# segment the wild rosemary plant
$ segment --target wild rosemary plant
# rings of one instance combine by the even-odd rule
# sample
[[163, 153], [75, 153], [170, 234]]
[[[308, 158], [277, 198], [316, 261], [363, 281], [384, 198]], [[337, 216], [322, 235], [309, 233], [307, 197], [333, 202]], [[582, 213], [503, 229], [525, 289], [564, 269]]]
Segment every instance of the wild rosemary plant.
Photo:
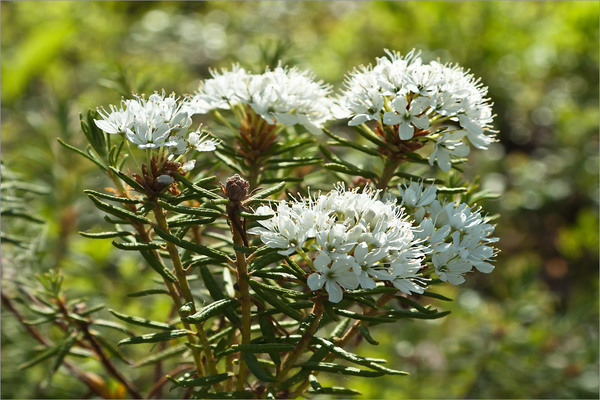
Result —
[[[426, 64], [416, 51], [403, 56], [389, 51], [373, 65], [358, 67], [349, 73], [339, 93], [307, 72], [279, 65], [256, 75], [234, 64], [230, 70], [213, 71], [194, 95], [183, 97], [158, 91], [148, 97], [138, 93], [116, 105], [92, 111], [80, 122], [89, 145], [84, 151], [58, 141], [93, 162], [114, 184], [105, 191], [84, 191], [111, 227], [103, 233], [80, 233], [88, 238], [111, 238], [116, 249], [140, 253], [140, 261], [157, 273], [163, 288], [144, 281], [135, 296], [168, 296], [176, 313], [157, 322], [111, 310], [113, 316], [131, 327], [63, 310], [78, 329], [61, 348], [62, 361], [70, 348], [87, 344], [101, 360], [119, 355], [119, 351], [89, 335], [95, 324], [128, 331], [137, 325], [156, 330], [150, 334], [128, 334], [117, 346], [161, 346], [145, 361], [165, 368], [164, 375], [152, 388], [137, 388], [106, 360], [107, 373], [119, 377], [130, 397], [152, 397], [163, 384], [181, 388], [181, 395], [199, 398], [295, 398], [312, 394], [359, 395], [353, 388], [321, 387], [319, 376], [328, 373], [365, 377], [407, 374], [397, 368], [402, 361], [370, 358], [368, 346], [378, 346], [376, 325], [401, 324], [404, 319], [435, 319], [449, 314], [429, 306], [429, 299], [450, 300], [432, 290], [437, 283], [460, 284], [473, 269], [486, 273], [493, 271], [493, 225], [476, 203], [487, 196], [462, 178], [460, 167], [472, 146], [483, 151], [493, 140], [491, 106], [484, 85], [458, 65]], [[200, 113], [207, 126], [200, 126], [192, 118]]]

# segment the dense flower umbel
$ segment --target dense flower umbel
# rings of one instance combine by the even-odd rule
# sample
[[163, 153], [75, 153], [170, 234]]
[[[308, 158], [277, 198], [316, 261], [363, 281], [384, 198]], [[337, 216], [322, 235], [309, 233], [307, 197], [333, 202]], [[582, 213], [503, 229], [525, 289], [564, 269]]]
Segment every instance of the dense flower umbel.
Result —
[[[339, 302], [343, 296], [343, 289], [374, 288], [377, 281], [389, 281], [403, 293], [423, 293], [424, 281], [418, 274], [424, 254], [410, 222], [394, 202], [379, 200], [379, 192], [364, 190], [346, 190], [340, 185], [336, 190], [314, 197], [279, 203], [273, 218], [258, 222], [263, 226], [250, 229], [249, 233], [259, 235], [264, 243], [270, 247], [280, 249], [281, 254], [288, 255], [298, 252], [311, 252], [314, 270], [308, 278], [308, 285], [311, 290], [318, 290], [325, 287], [331, 302]], [[274, 213], [268, 206], [262, 206], [255, 210], [257, 214], [266, 215]]]
[[455, 285], [465, 282], [463, 274], [471, 271], [474, 266], [479, 272], [489, 273], [495, 268], [490, 262], [498, 251], [489, 245], [499, 240], [491, 236], [494, 230], [494, 225], [490, 224], [487, 218], [482, 215], [480, 209], [476, 210], [464, 203], [451, 202], [447, 203], [440, 202], [436, 197], [436, 187], [430, 186], [426, 189], [419, 183], [411, 182], [410, 184], [398, 187], [402, 199], [402, 203], [413, 216], [419, 228], [416, 232], [416, 236], [422, 240], [427, 254], [427, 259], [431, 261], [440, 279]]
[[413, 51], [402, 57], [399, 53], [386, 51], [387, 57], [378, 58], [375, 66], [363, 66], [351, 72], [346, 79], [345, 86], [334, 107], [336, 118], [350, 118], [349, 125], [357, 125], [370, 121], [375, 121], [394, 128], [402, 141], [417, 140], [426, 131], [429, 138], [435, 140], [435, 149], [429, 160], [431, 165], [435, 160], [442, 170], [447, 171], [451, 168], [450, 156], [463, 157], [469, 153], [469, 147], [461, 141], [463, 137], [468, 138], [471, 144], [480, 149], [485, 149], [494, 139], [490, 134], [493, 118], [491, 105], [486, 97], [487, 89], [471, 74], [456, 65], [442, 64], [434, 61], [424, 65], [418, 53]]
[[187, 110], [188, 106], [174, 94], [167, 96], [163, 90], [160, 94], [156, 92], [146, 99], [144, 95], [134, 94], [134, 99], [123, 99], [119, 108], [111, 104], [109, 113], [103, 108], [97, 110], [103, 119], [95, 121], [96, 125], [105, 132], [111, 134], [124, 134], [125, 138], [136, 145], [141, 149], [148, 149], [166, 147], [174, 154], [183, 154], [189, 149], [194, 149], [198, 151], [211, 151], [215, 149], [216, 142], [208, 139], [199, 130], [187, 136], [187, 130], [193, 123]]
[[290, 126], [300, 124], [312, 133], [319, 133], [324, 123], [331, 118], [330, 103], [328, 96], [331, 90], [330, 86], [318, 81], [307, 71], [279, 66], [272, 70], [267, 69], [263, 74], [251, 74], [235, 64], [230, 71], [224, 70], [220, 72], [212, 71], [212, 78], [205, 80], [196, 94], [189, 99], [188, 111], [192, 114], [203, 114], [215, 109], [229, 109], [239, 104], [247, 105], [270, 125], [277, 123], [283, 125]]

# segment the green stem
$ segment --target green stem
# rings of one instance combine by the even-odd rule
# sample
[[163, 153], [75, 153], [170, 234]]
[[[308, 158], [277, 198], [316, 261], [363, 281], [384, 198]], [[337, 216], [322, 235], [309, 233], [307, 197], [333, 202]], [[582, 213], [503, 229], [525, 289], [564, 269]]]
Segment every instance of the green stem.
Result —
[[[251, 339], [251, 325], [250, 300], [247, 265], [245, 254], [236, 252], [236, 262], [237, 282], [240, 293], [240, 300], [242, 315], [242, 325], [241, 330], [242, 340], [242, 344], [249, 344]], [[247, 367], [243, 357], [240, 357], [237, 381], [236, 386], [236, 390], [243, 390], [247, 373]], [[232, 221], [232, 231], [234, 243], [238, 245], [244, 245], [242, 237], [240, 233], [237, 229], [233, 228], [234, 224]]]
[[[166, 242], [168, 252], [173, 264], [176, 276], [185, 302], [192, 304], [192, 313], [196, 312], [194, 301], [188, 281], [176, 246], [172, 243]], [[207, 364], [208, 372], [212, 375], [217, 375], [218, 373], [216, 365], [216, 361], [213, 356], [211, 349], [202, 324], [196, 324], [196, 333], [202, 347]], [[154, 214], [159, 227], [166, 232], [170, 232], [162, 207], [155, 205]], [[203, 369], [203, 363], [195, 351], [195, 361], [200, 373]], [[221, 391], [221, 385], [217, 383], [213, 385], [216, 391]], [[191, 344], [195, 344], [195, 340], [190, 340], [194, 337], [187, 336]]]
[[387, 160], [384, 169], [381, 176], [378, 181], [376, 187], [377, 189], [386, 190], [390, 181], [393, 178], [396, 171], [402, 160]]
[[315, 314], [315, 318], [310, 326], [301, 338], [293, 352], [289, 353], [284, 360], [282, 369], [277, 375], [276, 381], [269, 387], [275, 389], [285, 378], [305, 351], [318, 327], [320, 321], [324, 311], [323, 305], [321, 299], [317, 298], [312, 309], [311, 313]]

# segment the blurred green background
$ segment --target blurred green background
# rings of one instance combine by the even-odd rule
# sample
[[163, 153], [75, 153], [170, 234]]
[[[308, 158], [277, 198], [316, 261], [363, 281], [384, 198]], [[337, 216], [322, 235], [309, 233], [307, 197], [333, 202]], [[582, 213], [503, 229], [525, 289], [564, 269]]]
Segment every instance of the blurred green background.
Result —
[[[488, 84], [501, 140], [486, 151], [472, 152], [466, 173], [473, 179], [480, 175], [482, 186], [500, 194], [500, 199], [482, 204], [489, 213], [501, 213], [497, 230], [501, 252], [491, 275], [471, 274], [463, 286], [443, 288], [442, 292], [456, 301], [437, 305], [453, 313], [439, 321], [407, 321], [391, 330], [373, 329], [380, 346], [362, 345], [357, 353], [372, 357], [387, 356], [391, 367], [410, 371], [409, 377], [357, 378], [345, 384], [363, 392], [365, 398], [599, 398], [598, 341], [598, 171], [599, 3], [582, 1], [390, 2], [321, 1], [311, 2], [188, 2], [2, 1], [1, 5], [1, 37], [2, 163], [27, 182], [49, 188], [49, 194], [26, 200], [48, 222], [44, 228], [32, 228], [5, 220], [2, 228], [39, 238], [29, 257], [7, 243], [2, 245], [3, 291], [11, 295], [11, 278], [32, 279], [33, 274], [59, 266], [65, 274], [70, 296], [86, 295], [90, 304], [105, 303], [116, 310], [158, 318], [167, 311], [163, 304], [125, 297], [152, 275], [140, 272], [137, 258], [114, 251], [109, 242], [82, 238], [76, 233], [102, 224], [101, 215], [81, 193], [84, 188], [102, 188], [105, 183], [91, 163], [57, 145], [56, 137], [83, 147], [78, 114], [101, 105], [115, 104], [132, 90], [149, 92], [163, 89], [181, 94], [193, 92], [211, 67], [227, 67], [233, 62], [260, 68], [278, 59], [313, 70], [318, 77], [339, 86], [344, 74], [355, 65], [374, 62], [386, 47], [405, 53], [413, 48], [422, 49], [425, 61], [459, 62]], [[2, 398], [80, 398], [86, 389], [61, 371], [48, 386], [41, 383], [49, 365], [43, 364], [21, 372], [15, 366], [33, 356], [36, 344], [3, 308], [2, 315]], [[123, 367], [128, 375], [141, 382], [152, 381], [151, 370]], [[99, 373], [95, 362], [83, 366]]]

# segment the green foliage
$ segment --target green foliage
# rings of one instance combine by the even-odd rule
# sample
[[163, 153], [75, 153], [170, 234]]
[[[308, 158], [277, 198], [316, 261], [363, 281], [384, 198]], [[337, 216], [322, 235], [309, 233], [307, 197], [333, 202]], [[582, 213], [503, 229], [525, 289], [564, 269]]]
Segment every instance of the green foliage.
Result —
[[[136, 92], [163, 88], [181, 93], [192, 92], [211, 67], [228, 66], [233, 60], [257, 70], [280, 59], [310, 65], [319, 77], [337, 84], [349, 66], [371, 62], [387, 48], [405, 52], [416, 46], [424, 50], [424, 58], [456, 61], [474, 71], [490, 88], [500, 138], [487, 153], [473, 153], [464, 167], [468, 181], [481, 183], [474, 192], [463, 193], [469, 182], [450, 182], [417, 163], [396, 173], [397, 178], [416, 177], [448, 186], [447, 198], [471, 199], [502, 215], [500, 231], [502, 255], [492, 275], [475, 278], [460, 290], [444, 288], [393, 304], [393, 311], [359, 325], [360, 337], [370, 344], [362, 348], [368, 358], [330, 346], [343, 328], [310, 343], [314, 351], [302, 364], [306, 368], [292, 371], [282, 386], [308, 382], [315, 398], [358, 396], [365, 398], [577, 398], [598, 396], [598, 4], [594, 2], [152, 2], [56, 2], [2, 2], [2, 218], [3, 294], [50, 342], [36, 342], [3, 301], [2, 348], [2, 398], [78, 398], [90, 390], [59, 362], [80, 360], [92, 341], [64, 331], [89, 324], [91, 338], [118, 364], [131, 357], [138, 369], [124, 369], [127, 378], [146, 388], [155, 384], [152, 368], [159, 365], [167, 375], [182, 357], [191, 360], [186, 329], [141, 335], [139, 330], [158, 326], [118, 325], [108, 310], [94, 308], [105, 302], [131, 321], [137, 318], [171, 327], [180, 319], [164, 322], [167, 315], [177, 315], [168, 296], [154, 296], [151, 282], [178, 281], [165, 259], [169, 242], [179, 246], [190, 277], [203, 278], [194, 291], [199, 312], [236, 292], [223, 273], [214, 273], [231, 258], [235, 248], [207, 235], [202, 245], [188, 241], [192, 223], [218, 221], [228, 202], [204, 177], [177, 177], [185, 204], [162, 192], [158, 204], [180, 218], [170, 221], [171, 232], [158, 228], [148, 241], [133, 226], [151, 220], [153, 211], [128, 208], [144, 203], [146, 198], [104, 192], [111, 179], [99, 177], [99, 166], [139, 192], [144, 190], [129, 174], [135, 160], [113, 158], [124, 152], [99, 133], [86, 110]], [[322, 160], [308, 137], [292, 130], [273, 148], [259, 183], [263, 188], [245, 203], [253, 208], [269, 197], [273, 202], [284, 188], [294, 193], [310, 186], [318, 190], [335, 176], [347, 181], [356, 176], [377, 179], [385, 166], [373, 155], [380, 143], [372, 132], [330, 126], [332, 133], [321, 141]], [[273, 283], [305, 279], [302, 269], [291, 259], [238, 245], [234, 251], [248, 251], [252, 290], [262, 298], [263, 336], [271, 329], [308, 329], [311, 303], [304, 301], [305, 293]], [[184, 375], [171, 378], [174, 386], [193, 387], [196, 398], [246, 398], [254, 394], [244, 391], [206, 391], [214, 384], [228, 384], [228, 373], [197, 378]], [[351, 310], [333, 307], [326, 310], [327, 318], [338, 318], [340, 328], [355, 322], [371, 294], [354, 290]], [[128, 397], [122, 382], [107, 377], [101, 364], [88, 354], [84, 365], [99, 378], [105, 396]], [[247, 351], [244, 358], [253, 375], [271, 381], [278, 349], [271, 347], [264, 360]], [[243, 172], [244, 164], [230, 145], [234, 133], [216, 129], [215, 135], [227, 138], [219, 157], [224, 164]], [[375, 367], [374, 357], [383, 357], [412, 376], [402, 379]], [[361, 361], [366, 369], [323, 361], [332, 348], [346, 362]], [[207, 338], [213, 347], [226, 350], [230, 333], [215, 332]], [[221, 310], [232, 324], [241, 324], [240, 309], [229, 304]], [[373, 379], [337, 376], [343, 373], [384, 375]], [[383, 322], [409, 316], [428, 320], [402, 319], [389, 329]], [[66, 316], [55, 307], [62, 294], [67, 308]], [[6, 164], [21, 177], [11, 181], [5, 174]], [[104, 211], [121, 223], [107, 228]], [[183, 389], [176, 389], [156, 397], [179, 397]], [[250, 224], [254, 214], [248, 210], [237, 213]], [[51, 369], [57, 373], [44, 386], [30, 383], [44, 381]], [[109, 348], [113, 343], [156, 343]], [[501, 194], [498, 200], [485, 199], [484, 191]], [[280, 344], [252, 342], [250, 349]], [[210, 172], [219, 181], [225, 180], [224, 172]], [[136, 251], [116, 251], [110, 241], [119, 246]], [[280, 328], [270, 319], [292, 323]], [[54, 324], [60, 314], [67, 325]], [[127, 297], [136, 293], [149, 294], [141, 298]], [[85, 150], [67, 151], [62, 145]], [[429, 320], [450, 313], [452, 317]], [[307, 167], [296, 174], [298, 164]]]

